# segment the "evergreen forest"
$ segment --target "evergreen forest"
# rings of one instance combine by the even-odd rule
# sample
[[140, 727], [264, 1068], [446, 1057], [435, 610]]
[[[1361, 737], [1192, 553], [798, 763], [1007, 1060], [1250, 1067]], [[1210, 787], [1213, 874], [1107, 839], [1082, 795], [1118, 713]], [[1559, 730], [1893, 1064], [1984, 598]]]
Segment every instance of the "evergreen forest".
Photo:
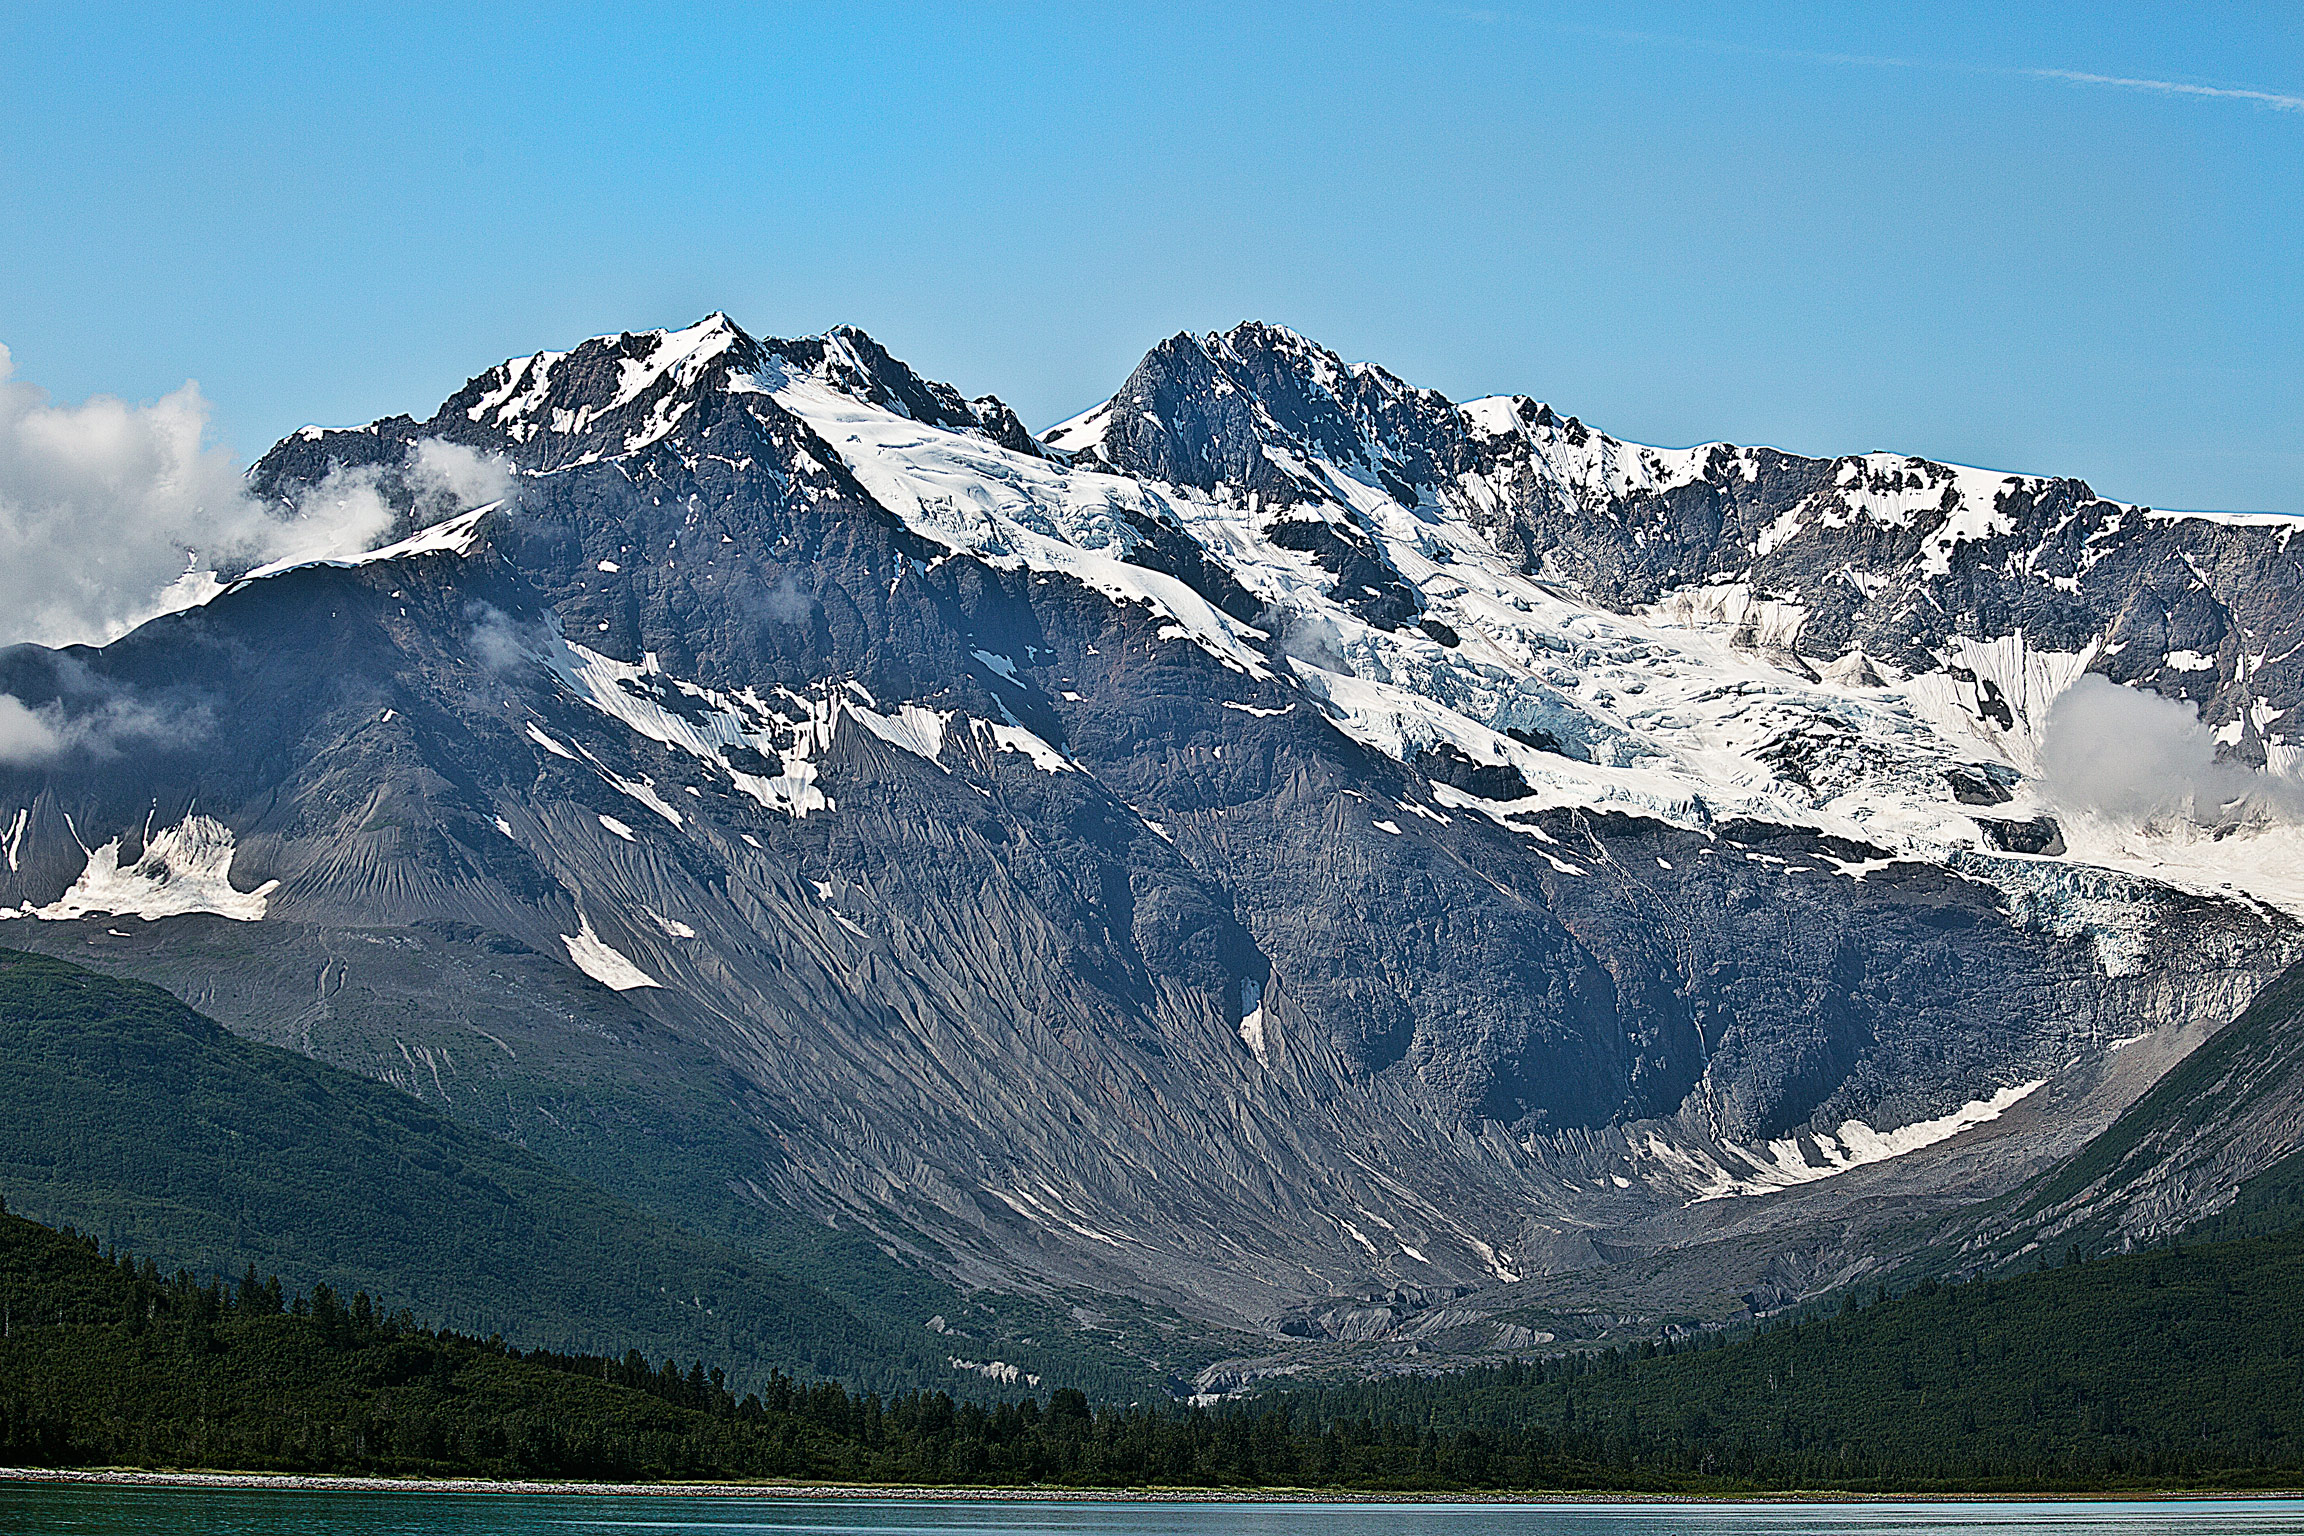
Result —
[[1988, 1491], [2294, 1485], [2304, 1458], [2304, 1233], [2249, 1237], [2053, 1267], [2020, 1276], [1843, 1300], [1821, 1314], [1690, 1347], [1663, 1344], [1522, 1361], [1457, 1375], [1274, 1394], [1211, 1407], [1095, 1405], [1076, 1388], [988, 1404], [918, 1390], [890, 1396], [777, 1374], [740, 1396], [709, 1362], [534, 1350], [420, 1325], [409, 1313], [321, 1285], [296, 1296], [251, 1269], [231, 1283], [141, 1261], [80, 1234], [0, 1215], [0, 1459], [8, 1463], [598, 1479], [794, 1479], [868, 1483], [1451, 1490], [1506, 1489]]

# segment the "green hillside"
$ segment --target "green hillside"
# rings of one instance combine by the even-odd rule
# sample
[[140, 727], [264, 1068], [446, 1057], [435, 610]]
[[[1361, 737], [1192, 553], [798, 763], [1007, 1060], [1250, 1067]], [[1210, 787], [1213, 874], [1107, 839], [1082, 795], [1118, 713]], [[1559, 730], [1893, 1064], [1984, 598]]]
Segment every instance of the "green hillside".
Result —
[[[380, 1314], [364, 1291], [345, 1304], [326, 1286], [286, 1304], [277, 1290], [250, 1281], [234, 1289], [99, 1256], [95, 1242], [0, 1215], [0, 1456], [15, 1464], [107, 1463], [295, 1470], [458, 1471], [655, 1477], [737, 1461], [764, 1473], [826, 1464], [829, 1436], [787, 1411], [771, 1415], [755, 1400], [744, 1414], [716, 1379], [632, 1360], [522, 1355], [496, 1344], [418, 1330], [406, 1316]], [[771, 1399], [793, 1400], [788, 1381], [770, 1377]]]
[[2244, 1237], [2280, 1234], [2304, 1228], [2304, 1151], [2294, 1152], [2238, 1186], [2234, 1200], [2225, 1210], [2194, 1223], [2185, 1229], [2185, 1241], [2212, 1242]]
[[1282, 1397], [1301, 1419], [1389, 1422], [1415, 1431], [1482, 1438], [1536, 1462], [1722, 1475], [1769, 1485], [1872, 1487], [2057, 1487], [2295, 1478], [2304, 1467], [2304, 1232], [2211, 1245], [2175, 1247], [1954, 1287], [1925, 1282], [1908, 1295], [1859, 1307], [1851, 1297], [1834, 1314], [1699, 1348], [1634, 1350]]
[[1216, 1409], [1094, 1408], [1076, 1390], [991, 1406], [914, 1392], [889, 1399], [773, 1375], [742, 1399], [702, 1362], [652, 1364], [638, 1353], [538, 1353], [416, 1328], [410, 1318], [323, 1290], [290, 1301], [251, 1278], [235, 1290], [100, 1253], [94, 1241], [0, 1214], [0, 1459], [18, 1463], [621, 1477], [813, 1477], [865, 1482], [1342, 1487], [1375, 1489], [1604, 1488], [1712, 1492], [1794, 1487], [1878, 1491], [2294, 1487], [2304, 1461], [2304, 1234], [2174, 1249], [1957, 1287], [1935, 1287], [1703, 1349], [1619, 1351], [1326, 1392], [1280, 1394]]
[[[564, 999], [583, 1027], [540, 1031], [518, 1013], [482, 1015], [508, 1054], [481, 1073], [467, 1063], [454, 1096], [417, 1101], [348, 1063], [383, 1061], [414, 1016], [468, 988], [496, 995], [552, 985], [555, 963], [492, 952], [479, 970], [443, 969], [431, 994], [378, 998], [353, 987], [330, 997], [335, 1037], [316, 1062], [309, 1034], [278, 1026], [285, 981], [234, 990], [230, 976], [293, 968], [308, 981], [307, 950], [223, 921], [181, 929], [135, 958], [109, 938], [84, 958], [107, 969], [132, 964], [139, 980], [174, 994], [217, 997], [227, 1043], [257, 1039], [259, 1050], [235, 1055], [231, 1075], [267, 1059], [261, 1044], [292, 1045], [292, 1057], [329, 1084], [357, 1086], [362, 1103], [391, 1105], [497, 1146], [509, 1141], [626, 1209], [726, 1253], [759, 1256], [777, 1274], [828, 1297], [882, 1338], [904, 1341], [905, 1374], [833, 1373], [855, 1385], [946, 1384], [984, 1396], [1000, 1389], [985, 1376], [953, 1377], [949, 1358], [1004, 1362], [1040, 1379], [1122, 1401], [1164, 1398], [1207, 1362], [1255, 1347], [1255, 1341], [1158, 1306], [1081, 1289], [1025, 1294], [958, 1290], [916, 1259], [893, 1257], [881, 1236], [851, 1214], [836, 1227], [775, 1200], [780, 1133], [772, 1122], [728, 1109], [747, 1092], [736, 1074], [717, 1072], [691, 1048], [618, 1013], [617, 993], [579, 988]], [[0, 1151], [0, 1189], [21, 1207], [201, 1272], [236, 1274], [250, 1256], [298, 1286], [318, 1280], [439, 1299], [427, 1321], [484, 1330], [495, 1325], [455, 1288], [401, 1291], [399, 1280], [305, 1269], [294, 1256], [245, 1253], [230, 1242], [237, 1209], [218, 1204], [215, 1180], [183, 1180], [176, 1205], [146, 1206], [142, 1222], [128, 1224], [118, 1196], [147, 1194], [159, 1157], [74, 1168], [38, 1199], [18, 1188]], [[147, 990], [81, 966], [82, 953], [58, 955], [126, 1017], [154, 1005]], [[936, 1244], [884, 1211], [879, 1224], [931, 1260], [943, 1257]], [[570, 1047], [618, 1034], [647, 1042], [632, 1059]], [[76, 1116], [107, 1139], [120, 1127], [103, 1106]], [[0, 1125], [29, 1123], [0, 1083]], [[0, 969], [0, 1045], [4, 1043], [11, 982]], [[403, 958], [445, 951], [398, 942], [382, 947]], [[60, 942], [64, 925], [45, 925], [25, 942]], [[945, 1318], [941, 1335], [924, 1325]]]
[[[2293, 1143], [2296, 1104], [2304, 1101], [2304, 963], [2298, 963], [2264, 986], [2237, 1018], [2172, 1068], [2102, 1133], [2048, 1173], [1950, 1223], [1906, 1272], [1964, 1272], [2026, 1264], [2037, 1245], [2092, 1254], [2116, 1250], [2127, 1241], [2117, 1220], [2125, 1202], [2157, 1181], [2181, 1174], [2176, 1187], [2204, 1200], [2212, 1187], [2202, 1150]], [[2233, 1206], [2195, 1229], [2205, 1239], [2263, 1235], [2304, 1225], [2304, 1149], [2243, 1183]]]
[[628, 1347], [713, 1356], [748, 1381], [773, 1367], [882, 1387], [949, 1378], [942, 1351], [902, 1341], [812, 1285], [639, 1212], [518, 1148], [443, 1118], [396, 1090], [230, 1034], [154, 987], [99, 976], [57, 960], [0, 949], [0, 1191], [18, 1211], [97, 1234], [175, 1269], [238, 1275], [248, 1264], [297, 1284], [371, 1290], [442, 1325], [563, 1348]]

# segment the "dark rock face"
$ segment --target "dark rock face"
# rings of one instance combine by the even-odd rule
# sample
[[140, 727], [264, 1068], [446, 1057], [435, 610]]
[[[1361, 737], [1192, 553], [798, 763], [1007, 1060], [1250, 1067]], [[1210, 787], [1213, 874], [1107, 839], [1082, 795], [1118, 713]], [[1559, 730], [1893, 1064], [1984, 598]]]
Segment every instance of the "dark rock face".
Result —
[[[718, 317], [688, 331], [604, 338], [490, 369], [429, 418], [285, 440], [252, 475], [275, 496], [349, 465], [395, 474], [426, 437], [501, 455], [520, 487], [455, 549], [255, 580], [94, 653], [0, 652], [0, 688], [33, 704], [124, 695], [167, 704], [183, 728], [143, 750], [0, 771], [0, 831], [24, 809], [0, 882], [6, 942], [105, 951], [162, 974], [174, 945], [228, 1023], [370, 1072], [525, 1141], [625, 1147], [611, 1124], [670, 1124], [634, 1197], [676, 1202], [681, 1186], [805, 1209], [973, 1283], [1082, 1285], [1332, 1337], [1415, 1309], [1335, 1299], [1493, 1286], [1619, 1222], [1702, 1222], [1712, 1196], [1798, 1166], [1822, 1177], [1851, 1120], [1884, 1129], [1943, 1115], [2163, 1020], [2230, 1010], [2297, 947], [2296, 926], [2240, 905], [2049, 862], [1927, 857], [1835, 829], [1631, 798], [1662, 773], [1614, 720], [1579, 638], [1521, 653], [1464, 614], [1467, 525], [1599, 619], [1728, 577], [1801, 606], [1789, 637], [1750, 616], [1722, 653], [1805, 686], [1852, 648], [1933, 677], [1948, 644], [2024, 631], [2036, 649], [2139, 634], [2101, 664], [2139, 680], [2145, 641], [2221, 659], [2179, 676], [2215, 720], [2238, 719], [2240, 632], [2278, 638], [2280, 550], [2248, 530], [2155, 521], [2068, 482], [2026, 481], [1979, 514], [1941, 466], [1719, 448], [1665, 461], [1524, 401], [1463, 408], [1266, 326], [1162, 343], [1095, 422], [1040, 445], [997, 403], [923, 381], [860, 333], [759, 342]], [[1841, 726], [1783, 735], [1750, 759], [1821, 805], [1891, 748]], [[1950, 815], [2016, 798], [2012, 769], [1929, 758], [1909, 777]], [[2242, 757], [2284, 720], [2294, 673], [2250, 661]], [[2058, 826], [2014, 813], [1974, 823], [1997, 849], [2055, 855]], [[1974, 670], [1943, 682], [1977, 716], [2020, 710]], [[1321, 588], [1327, 607], [1279, 606], [1271, 571]], [[229, 867], [174, 833], [213, 820]], [[1433, 698], [1480, 728], [1429, 734]], [[1763, 698], [1751, 671], [1697, 700]], [[1902, 562], [1896, 589], [1841, 578]]]
[[1446, 742], [1418, 753], [1413, 765], [1435, 784], [1446, 784], [1481, 798], [1502, 801], [1522, 799], [1530, 793], [1530, 786], [1518, 769], [1507, 763], [1485, 764], [1477, 762], [1461, 749]]
[[1981, 768], [1963, 766], [1947, 770], [1945, 776], [1956, 800], [1963, 805], [1987, 805], [2004, 804], [2013, 798], [2010, 783], [2003, 782], [2003, 777]]
[[2068, 850], [2054, 817], [2040, 817], [2019, 821], [1976, 817], [1972, 819], [1993, 846], [2003, 851], [2030, 855], [2057, 856]]

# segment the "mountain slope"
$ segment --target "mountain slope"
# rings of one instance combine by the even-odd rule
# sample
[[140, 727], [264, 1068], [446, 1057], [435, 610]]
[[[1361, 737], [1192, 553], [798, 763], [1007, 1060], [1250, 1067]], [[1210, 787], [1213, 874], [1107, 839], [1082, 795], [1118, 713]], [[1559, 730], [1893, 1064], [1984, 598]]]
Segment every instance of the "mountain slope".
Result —
[[[1444, 401], [1267, 326], [1163, 343], [1103, 410], [1035, 442], [1001, 405], [923, 381], [859, 333], [761, 341], [717, 316], [687, 330], [606, 337], [489, 369], [431, 416], [288, 438], [254, 472], [266, 495], [358, 473], [417, 515], [405, 469], [432, 438], [498, 457], [516, 490], [355, 562], [266, 573], [96, 652], [0, 652], [0, 691], [69, 716], [129, 702], [174, 725], [121, 750], [0, 773], [10, 935], [183, 986], [234, 1028], [390, 1081], [656, 1211], [734, 1232], [793, 1209], [937, 1271], [1151, 1343], [1167, 1324], [1126, 1297], [1289, 1340], [1408, 1330], [1529, 1288], [1597, 1294], [1638, 1272], [1647, 1308], [1700, 1294], [1758, 1308], [1869, 1272], [1887, 1235], [2015, 1186], [2067, 1158], [2298, 953], [2274, 819], [2164, 832], [2053, 821], [2038, 775], [2050, 701], [2087, 669], [2141, 665], [2120, 627], [2178, 566], [2210, 597], [2175, 602], [2162, 659], [2226, 714], [2252, 688], [2233, 746], [2281, 760], [2286, 674], [2251, 648], [2286, 632], [2268, 594], [2294, 565], [2276, 531], [2162, 520], [2057, 483], [1888, 460], [1802, 461], [1767, 450], [1637, 450], [1529, 403]], [[2208, 857], [2265, 875], [2267, 903], [2187, 872]]]
[[[632, 1209], [516, 1147], [456, 1124], [391, 1088], [226, 1033], [161, 991], [17, 951], [0, 951], [0, 1038], [10, 1069], [0, 1080], [0, 1186], [17, 1212], [91, 1231], [171, 1268], [235, 1276], [248, 1264], [300, 1287], [319, 1282], [418, 1308], [428, 1321], [541, 1346], [711, 1354], [747, 1385], [774, 1368], [884, 1387], [972, 1379], [952, 1371], [941, 1342], [898, 1320], [862, 1315], [801, 1280]], [[922, 1285], [957, 1315], [960, 1297]], [[1125, 1391], [1109, 1367], [1091, 1378]], [[805, 1237], [785, 1250], [806, 1263]]]
[[2180, 1232], [2220, 1232], [2214, 1217], [2233, 1211], [2232, 1234], [2283, 1227], [2277, 1212], [2293, 1203], [2296, 1172], [2285, 1165], [2304, 1151], [2304, 967], [2293, 968], [2265, 988], [2233, 1023], [2174, 1067], [2100, 1136], [2049, 1175], [1951, 1228], [1962, 1267], [1993, 1266], [2073, 1245], [2090, 1254], [2148, 1246]]

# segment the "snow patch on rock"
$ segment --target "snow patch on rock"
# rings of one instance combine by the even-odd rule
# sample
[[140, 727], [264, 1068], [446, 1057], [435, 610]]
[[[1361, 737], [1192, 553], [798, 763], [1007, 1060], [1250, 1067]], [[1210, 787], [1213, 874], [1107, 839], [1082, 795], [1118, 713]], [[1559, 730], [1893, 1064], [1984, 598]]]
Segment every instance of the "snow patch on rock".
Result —
[[1902, 1157], [1997, 1119], [2045, 1085], [2046, 1078], [2002, 1088], [1986, 1098], [1968, 1102], [1945, 1115], [1881, 1132], [1859, 1119], [1844, 1120], [1836, 1133], [1815, 1132], [1770, 1141], [1759, 1147], [1730, 1146], [1730, 1150], [1748, 1166], [1742, 1177], [1720, 1169], [1713, 1184], [1695, 1196], [1698, 1202], [1745, 1195], [1761, 1195], [1839, 1175], [1859, 1167]]
[[60, 922], [95, 915], [135, 916], [147, 920], [202, 913], [250, 923], [262, 919], [279, 881], [270, 879], [252, 891], [239, 891], [229, 881], [235, 842], [230, 828], [211, 818], [193, 813], [176, 826], [148, 835], [142, 856], [125, 868], [118, 862], [123, 839], [115, 838], [91, 852], [81, 875], [54, 903], [35, 909], [27, 902], [20, 910], [0, 917], [26, 916]]
[[573, 963], [588, 976], [613, 990], [620, 991], [661, 987], [662, 983], [653, 978], [627, 957], [609, 945], [595, 932], [588, 915], [581, 913], [578, 935], [560, 935]]
[[858, 724], [884, 742], [943, 767], [939, 760], [943, 747], [945, 729], [952, 715], [913, 704], [902, 704], [894, 713], [885, 715], [854, 704], [847, 704], [844, 711]]

